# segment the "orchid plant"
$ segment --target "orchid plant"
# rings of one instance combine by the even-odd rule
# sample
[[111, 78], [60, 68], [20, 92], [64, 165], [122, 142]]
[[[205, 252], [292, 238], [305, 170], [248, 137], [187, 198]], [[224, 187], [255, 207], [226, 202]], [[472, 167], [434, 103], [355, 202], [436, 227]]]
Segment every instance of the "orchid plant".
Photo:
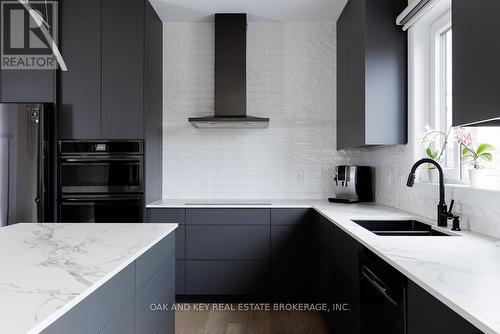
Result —
[[485, 169], [484, 163], [493, 161], [493, 156], [492, 152], [496, 149], [492, 145], [485, 143], [480, 144], [476, 147], [474, 147], [472, 134], [469, 130], [463, 129], [457, 129], [455, 135], [456, 140], [461, 146], [461, 159], [462, 163], [466, 164], [470, 164], [474, 169]]
[[[446, 149], [450, 135], [452, 132], [452, 127], [446, 132], [439, 130], [434, 129], [427, 125], [425, 127], [425, 131], [422, 137], [422, 145], [425, 149], [427, 157], [439, 163], [446, 153]], [[443, 139], [442, 144], [438, 148], [434, 148], [436, 142], [439, 138]], [[434, 168], [432, 164], [428, 168]]]

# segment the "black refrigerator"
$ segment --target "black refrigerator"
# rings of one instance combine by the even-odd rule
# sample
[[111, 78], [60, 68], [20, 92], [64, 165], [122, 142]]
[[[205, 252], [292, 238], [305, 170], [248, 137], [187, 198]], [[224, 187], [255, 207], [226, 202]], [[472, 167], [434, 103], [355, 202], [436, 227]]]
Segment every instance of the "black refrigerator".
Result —
[[53, 216], [54, 210], [54, 159], [53, 106], [49, 104], [38, 104], [0, 103], [0, 227], [21, 222], [50, 222], [55, 220]]

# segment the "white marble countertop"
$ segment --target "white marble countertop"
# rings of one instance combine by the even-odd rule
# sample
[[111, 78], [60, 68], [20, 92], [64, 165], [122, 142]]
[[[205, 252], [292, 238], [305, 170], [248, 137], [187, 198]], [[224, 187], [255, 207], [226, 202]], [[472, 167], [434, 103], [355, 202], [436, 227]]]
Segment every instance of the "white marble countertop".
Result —
[[312, 207], [358, 241], [389, 263], [439, 300], [486, 333], [500, 333], [500, 247], [497, 240], [471, 232], [458, 232], [446, 231], [457, 235], [450, 237], [410, 237], [378, 236], [351, 221], [353, 219], [415, 219], [435, 225], [433, 221], [413, 214], [377, 204], [333, 204], [323, 200], [271, 200], [271, 205], [230, 205], [226, 204], [210, 205], [187, 205], [185, 200], [164, 200], [149, 204], [147, 208], [197, 208], [201, 207], [222, 208], [236, 207], [281, 208]]
[[18, 224], [0, 228], [0, 333], [37, 333], [44, 329], [81, 301], [175, 229], [178, 224]]

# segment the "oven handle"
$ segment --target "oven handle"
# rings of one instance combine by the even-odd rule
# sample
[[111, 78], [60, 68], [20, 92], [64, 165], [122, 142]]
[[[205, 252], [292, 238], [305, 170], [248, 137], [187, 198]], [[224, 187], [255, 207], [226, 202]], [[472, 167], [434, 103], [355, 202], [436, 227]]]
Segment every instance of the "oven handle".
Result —
[[134, 201], [139, 200], [142, 198], [139, 196], [136, 197], [105, 197], [100, 198], [96, 197], [92, 198], [63, 198], [62, 197], [61, 202], [92, 202], [113, 201]]
[[387, 294], [387, 288], [378, 283], [377, 280], [378, 277], [370, 270], [365, 266], [363, 266], [362, 269], [362, 275], [382, 296], [394, 306], [397, 307], [398, 303]]
[[74, 163], [72, 162], [85, 163], [91, 163], [110, 162], [127, 162], [140, 163], [142, 159], [138, 158], [99, 158], [95, 159], [85, 158], [84, 159], [78, 158], [67, 158], [60, 160], [63, 162], [61, 163], [69, 162]]

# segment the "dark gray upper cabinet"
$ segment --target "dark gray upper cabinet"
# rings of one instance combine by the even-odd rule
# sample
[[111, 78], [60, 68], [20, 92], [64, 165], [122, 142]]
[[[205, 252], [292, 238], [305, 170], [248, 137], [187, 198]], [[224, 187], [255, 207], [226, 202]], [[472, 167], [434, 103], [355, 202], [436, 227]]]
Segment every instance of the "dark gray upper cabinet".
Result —
[[68, 67], [68, 72], [61, 72], [59, 90], [60, 95], [59, 124], [59, 139], [101, 139], [101, 115], [100, 110], [101, 88], [101, 0], [73, 1], [61, 1], [60, 10], [60, 22], [61, 51]]
[[2, 90], [2, 102], [42, 102], [51, 103], [55, 102], [55, 77], [56, 75], [54, 70], [2, 70], [2, 82], [1, 86]]
[[[452, 10], [453, 42], [453, 126], [465, 125], [482, 122], [478, 125], [500, 125], [500, 96], [497, 82], [500, 75], [500, 22], [498, 18], [500, 14], [500, 2], [496, 0], [482, 0], [480, 6], [469, 0], [453, 0]], [[487, 124], [486, 120], [494, 120]]]
[[161, 198], [161, 189], [156, 181], [161, 177], [161, 169], [158, 163], [161, 159], [162, 67], [162, 22], [147, 0], [93, 0], [85, 1], [67, 0], [62, 3], [60, 16], [62, 52], [68, 66], [68, 72], [61, 73], [59, 127], [60, 139], [146, 139], [147, 175], [152, 175], [155, 182], [146, 179], [148, 202]]
[[144, 10], [145, 4], [144, 0], [102, 0], [102, 7], [102, 129], [102, 137], [108, 139], [143, 139], [143, 130], [144, 100], [143, 96], [144, 86], [143, 80], [144, 76]]
[[395, 19], [407, 5], [406, 0], [390, 0], [379, 2], [360, 0], [349, 0], [337, 23], [337, 99], [337, 149], [342, 149], [375, 145], [407, 144], [407, 34], [395, 25]]

